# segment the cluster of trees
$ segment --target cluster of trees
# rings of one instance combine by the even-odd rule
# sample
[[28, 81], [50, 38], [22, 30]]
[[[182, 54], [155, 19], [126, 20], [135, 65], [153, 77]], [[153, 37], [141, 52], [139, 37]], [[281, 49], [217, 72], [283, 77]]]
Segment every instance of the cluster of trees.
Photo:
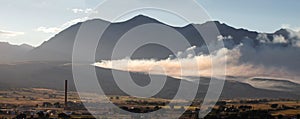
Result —
[[120, 108], [126, 111], [132, 112], [135, 113], [146, 113], [155, 111], [161, 109], [161, 107], [157, 106], [153, 107], [155, 108], [145, 107], [146, 108], [139, 107], [141, 108], [131, 107], [124, 106], [120, 107]]
[[42, 106], [45, 107], [50, 107], [61, 108], [62, 106], [63, 105], [58, 102], [51, 104], [53, 103], [47, 102], [43, 102]]
[[[42, 111], [40, 111], [36, 113], [38, 119], [50, 119], [50, 117], [49, 113], [46, 113]], [[59, 119], [70, 119], [70, 115], [68, 115], [64, 113], [60, 113], [57, 115]], [[19, 114], [14, 118], [17, 119], [27, 119], [28, 117], [26, 114], [22, 113], [20, 114]], [[34, 115], [31, 115], [30, 117], [31, 119], [35, 118]]]
[[166, 104], [166, 102], [155, 102], [145, 101], [141, 101], [130, 100], [126, 101], [127, 104], [131, 104], [144, 105], [154, 105], [157, 106], [155, 105], [160, 106], [165, 106]]
[[[217, 109], [213, 109], [211, 113], [204, 118], [205, 119], [216, 119], [220, 118], [227, 119], [245, 119], [249, 118], [260, 119], [271, 119], [276, 118], [281, 119], [285, 119], [286, 117], [282, 115], [274, 116], [271, 115], [270, 110], [253, 110], [253, 107], [248, 105], [242, 105], [237, 107], [233, 106], [229, 107], [226, 107], [226, 103], [224, 102], [219, 102], [216, 104], [220, 107]], [[292, 109], [296, 109], [296, 107], [291, 107], [283, 105], [275, 104], [271, 104], [270, 106], [271, 110], [283, 110]], [[293, 116], [297, 119], [300, 119], [300, 114]], [[252, 102], [246, 102], [251, 104], [255, 103], [256, 104], [260, 102], [253, 101], [255, 102], [250, 101]], [[243, 103], [245, 104], [245, 102]]]

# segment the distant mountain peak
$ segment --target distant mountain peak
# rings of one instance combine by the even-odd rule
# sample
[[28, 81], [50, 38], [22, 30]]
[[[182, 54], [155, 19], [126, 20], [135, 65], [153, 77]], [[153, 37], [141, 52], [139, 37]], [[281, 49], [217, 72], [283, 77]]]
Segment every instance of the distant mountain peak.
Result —
[[[146, 15], [141, 14], [136, 16], [135, 16], [125, 21], [119, 22], [115, 22], [118, 24], [122, 24], [127, 23], [131, 24], [131, 23], [135, 24], [136, 23], [140, 24], [141, 23], [156, 23], [163, 24], [171, 26], [171, 25], [165, 23], [161, 21], [156, 18], [150, 16], [146, 16]], [[172, 27], [174, 27], [173, 25]]]
[[13, 62], [19, 60], [20, 57], [24, 55], [29, 51], [33, 49], [33, 47], [29, 45], [25, 44], [19, 45], [13, 45], [7, 42], [0, 42], [0, 63], [11, 62]]
[[[222, 23], [219, 21], [208, 21], [203, 24], [208, 23], [213, 23], [217, 25], [221, 25], [221, 24], [225, 25], [227, 24]], [[229, 25], [227, 25], [227, 26], [228, 26]]]
[[35, 48], [34, 47], [30, 45], [26, 44], [21, 44], [20, 47], [31, 49]]
[[142, 15], [144, 14], [140, 14], [126, 21], [137, 20], [144, 20], [157, 21], [158, 23], [159, 19], [158, 21], [157, 19], [150, 16]]
[[33, 48], [34, 47], [30, 45], [23, 43], [25, 44], [17, 45], [11, 44], [8, 42], [0, 42], [0, 45], [3, 45], [15, 47], [24, 47], [25, 49], [25, 47], [29, 48]]
[[289, 30], [284, 28], [282, 28], [280, 29], [274, 32], [277, 33], [279, 34], [280, 33], [288, 33]]
[[282, 37], [286, 38], [290, 38], [288, 37], [292, 34], [290, 33], [295, 31], [288, 29], [282, 28], [278, 30], [273, 34], [284, 36]]

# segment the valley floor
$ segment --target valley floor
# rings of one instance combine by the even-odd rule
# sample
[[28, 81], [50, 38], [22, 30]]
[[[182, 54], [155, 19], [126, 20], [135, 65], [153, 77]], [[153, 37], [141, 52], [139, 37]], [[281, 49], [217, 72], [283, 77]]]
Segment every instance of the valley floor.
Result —
[[[76, 92], [69, 92], [68, 97], [67, 108], [65, 107], [64, 100], [64, 92], [50, 89], [34, 88], [28, 89], [18, 89], [4, 90], [0, 91], [0, 118], [72, 118], [129, 118], [139, 118], [132, 115], [126, 115], [125, 113], [113, 111], [105, 108], [105, 107], [101, 109], [101, 113], [99, 112], [91, 114], [84, 106], [83, 102], [92, 104], [101, 103], [108, 103], [106, 102], [96, 102], [96, 100], [80, 100]], [[300, 117], [300, 100], [282, 99], [241, 99], [231, 100], [220, 100], [212, 110], [204, 119], [231, 118], [239, 118], [243, 119], [252, 118], [274, 118], [283, 119], [287, 118], [296, 119]], [[108, 96], [109, 100], [122, 109], [130, 112], [141, 113], [146, 113], [162, 109], [171, 110], [162, 115], [157, 115], [154, 117], [146, 117], [149, 118], [160, 118], [164, 117], [173, 118], [174, 114], [186, 109], [188, 110], [180, 117], [183, 119], [190, 119], [192, 118], [197, 119], [200, 106], [202, 102], [201, 100], [196, 100], [192, 101], [192, 105], [188, 107], [178, 106], [166, 106], [171, 101], [166, 99], [150, 98], [149, 99], [123, 96]], [[180, 100], [175, 100], [177, 104], [186, 103], [189, 101]], [[102, 95], [97, 99], [104, 99]], [[94, 94], [86, 94], [90, 96]]]

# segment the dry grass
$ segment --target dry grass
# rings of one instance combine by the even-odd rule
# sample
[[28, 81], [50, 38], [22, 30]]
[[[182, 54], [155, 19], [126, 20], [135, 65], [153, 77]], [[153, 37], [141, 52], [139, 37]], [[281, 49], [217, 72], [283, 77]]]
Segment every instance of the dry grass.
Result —
[[300, 114], [300, 109], [291, 109], [289, 110], [277, 111], [271, 114], [274, 115], [281, 115], [285, 116], [296, 115]]

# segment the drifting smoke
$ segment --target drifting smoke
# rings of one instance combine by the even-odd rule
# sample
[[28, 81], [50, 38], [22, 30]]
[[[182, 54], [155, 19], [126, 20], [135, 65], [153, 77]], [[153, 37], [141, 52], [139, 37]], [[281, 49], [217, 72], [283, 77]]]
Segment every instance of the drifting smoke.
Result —
[[273, 43], [287, 43], [288, 41], [281, 35], [277, 36], [279, 35], [275, 35], [273, 41]]
[[[94, 64], [97, 66], [107, 68], [122, 70], [134, 72], [144, 72], [154, 74], [160, 74], [167, 75], [175, 77], [192, 76], [206, 76], [210, 75], [212, 64], [212, 59], [214, 60], [218, 60], [220, 64], [225, 62], [226, 61], [224, 55], [225, 57], [227, 50], [223, 49], [218, 51], [215, 55], [209, 55], [193, 56], [189, 55], [185, 58], [172, 59], [170, 58], [163, 60], [152, 60], [154, 59], [146, 60], [147, 59], [141, 60], [131, 60], [127, 58], [127, 59], [108, 61], [104, 61]], [[178, 55], [184, 55], [184, 53], [180, 52], [179, 51]], [[161, 70], [159, 69], [163, 69], [163, 73]], [[161, 67], [159, 68], [154, 68], [156, 67]]]
[[[300, 76], [300, 40], [294, 36], [290, 35], [290, 37], [286, 38], [281, 35], [274, 35], [273, 39], [268, 39], [267, 34], [259, 34], [256, 39], [252, 39], [246, 38], [238, 44], [234, 44], [232, 36], [219, 36], [218, 39], [224, 42], [226, 48], [221, 48], [208, 54], [203, 54], [198, 50], [202, 48], [194, 46], [182, 52], [177, 52], [177, 58], [173, 58], [174, 56], [164, 60], [143, 59], [141, 60], [132, 60], [128, 58], [117, 60], [108, 61], [108, 60], [95, 63], [95, 66], [106, 68], [128, 71], [135, 72], [139, 72], [155, 74], [161, 74], [176, 77], [196, 76], [211, 77], [212, 75], [213, 65], [218, 71], [218, 66], [222, 65], [226, 62], [226, 74], [216, 72], [212, 76], [220, 76], [249, 77], [247, 78], [256, 77], [267, 77], [286, 78], [291, 79], [297, 82]], [[196, 51], [197, 56], [190, 55], [189, 51]], [[260, 45], [254, 45], [254, 40], [258, 40]], [[213, 62], [217, 64], [212, 64]], [[161, 68], [154, 68], [159, 67]]]

